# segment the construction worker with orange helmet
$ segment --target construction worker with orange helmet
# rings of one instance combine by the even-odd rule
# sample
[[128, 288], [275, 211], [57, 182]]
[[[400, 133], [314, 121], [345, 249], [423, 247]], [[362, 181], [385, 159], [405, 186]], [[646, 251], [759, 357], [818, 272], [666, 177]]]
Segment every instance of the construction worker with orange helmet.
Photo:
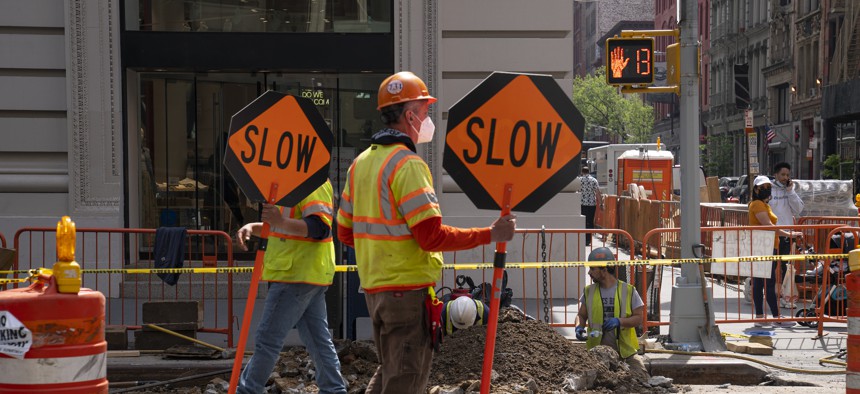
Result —
[[641, 325], [644, 305], [641, 298], [633, 285], [616, 279], [616, 266], [606, 264], [617, 259], [609, 248], [600, 247], [592, 250], [588, 257], [588, 261], [602, 263], [590, 266], [588, 273], [594, 283], [587, 286], [580, 300], [578, 314], [578, 323], [575, 330], [578, 340], [586, 340], [586, 348], [591, 349], [599, 345], [612, 347], [630, 367], [634, 376], [647, 380], [649, 376], [642, 360], [638, 355], [639, 344], [635, 329]]
[[381, 83], [378, 93], [378, 109], [386, 127], [373, 135], [370, 147], [359, 154], [350, 166], [337, 214], [338, 236], [341, 242], [355, 248], [359, 276], [372, 322], [374, 339], [381, 363], [368, 385], [366, 393], [394, 393], [423, 392], [428, 382], [436, 336], [427, 327], [433, 317], [425, 305], [440, 303], [428, 289], [432, 289], [441, 278], [442, 252], [469, 249], [492, 242], [504, 242], [512, 239], [515, 229], [515, 215], [508, 215], [497, 219], [490, 227], [465, 229], [444, 225], [429, 167], [416, 153], [416, 145], [432, 141], [435, 128], [429, 114], [429, 108], [436, 100], [429, 92], [424, 82], [413, 73], [404, 71], [390, 76]]

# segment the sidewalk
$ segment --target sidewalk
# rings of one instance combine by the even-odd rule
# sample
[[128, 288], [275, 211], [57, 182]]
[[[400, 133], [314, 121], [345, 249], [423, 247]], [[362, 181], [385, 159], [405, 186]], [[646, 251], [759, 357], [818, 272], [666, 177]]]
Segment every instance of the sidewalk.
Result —
[[[734, 358], [647, 353], [643, 356], [649, 360], [653, 374], [676, 378], [676, 383], [685, 384], [688, 379], [695, 384], [693, 393], [711, 393], [715, 391], [762, 393], [829, 393], [845, 391], [845, 375], [817, 375], [792, 372]], [[774, 351], [772, 356], [763, 356], [744, 354], [740, 355], [799, 370], [844, 370], [844, 367], [830, 364], [820, 365], [819, 359], [833, 355], [847, 346], [847, 323], [824, 323], [824, 337], [815, 339], [818, 330], [797, 324], [791, 328], [755, 328], [753, 323], [724, 323], [718, 325], [721, 333], [728, 334], [726, 341], [746, 341], [731, 335], [750, 335], [750, 331], [767, 331], [772, 334]], [[708, 286], [712, 288], [714, 298], [711, 307], [716, 320], [752, 319], [753, 315], [753, 305], [743, 299], [742, 285], [712, 283], [709, 279]], [[661, 285], [661, 322], [670, 322], [673, 278], [681, 275], [681, 268], [664, 267]], [[552, 304], [552, 319], [556, 322], [574, 323], [578, 307], [575, 300], [556, 300]], [[811, 384], [815, 386], [756, 386], [769, 374], [797, 384]], [[575, 338], [574, 328], [563, 327], [557, 329], [568, 338]], [[780, 308], [783, 316], [793, 316], [797, 309]], [[660, 326], [660, 336], [669, 336], [669, 325]], [[618, 260], [630, 259], [624, 250], [618, 249]], [[755, 385], [741, 387], [738, 383]], [[720, 387], [727, 383], [732, 383], [727, 387]], [[838, 358], [832, 361], [846, 361]], [[597, 246], [602, 246], [598, 238]], [[799, 309], [804, 306], [798, 303]]]
[[[845, 375], [815, 375], [791, 372], [738, 359], [721, 357], [647, 353], [644, 357], [650, 361], [652, 374], [673, 377], [679, 385], [697, 383], [693, 392], [710, 393], [717, 391], [760, 393], [764, 392], [795, 393], [822, 393], [845, 392]], [[772, 334], [774, 349], [773, 356], [742, 355], [786, 367], [803, 370], [839, 370], [845, 368], [829, 364], [819, 366], [819, 359], [833, 355], [847, 346], [847, 323], [824, 323], [824, 337], [815, 339], [818, 330], [799, 325], [789, 328], [755, 328], [752, 323], [723, 323], [718, 325], [722, 334], [728, 334], [727, 341], [744, 341], [731, 335], [750, 335], [750, 331], [765, 331]], [[708, 282], [713, 287], [714, 299], [711, 308], [716, 314], [717, 321], [752, 317], [753, 305], [743, 300], [739, 287]], [[661, 294], [661, 322], [669, 322], [672, 296], [672, 277], [680, 275], [680, 268], [665, 267], [663, 272]], [[577, 305], [561, 305], [554, 303], [553, 310], [553, 320], [573, 322]], [[781, 379], [799, 384], [812, 384], [812, 387], [792, 386], [771, 387], [756, 385], [764, 381], [769, 373]], [[561, 328], [561, 332], [570, 339], [575, 337], [573, 328]], [[668, 336], [670, 326], [660, 326], [660, 334]], [[782, 307], [782, 315], [791, 316], [796, 312]], [[732, 383], [727, 387], [720, 387], [727, 383]], [[621, 260], [627, 256], [618, 256]], [[741, 300], [738, 306], [738, 296]]]

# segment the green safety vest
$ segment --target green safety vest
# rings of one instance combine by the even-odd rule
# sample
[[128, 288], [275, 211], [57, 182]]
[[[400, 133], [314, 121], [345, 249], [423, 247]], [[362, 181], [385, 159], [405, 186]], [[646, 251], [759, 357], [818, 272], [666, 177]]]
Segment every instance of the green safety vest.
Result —
[[426, 219], [441, 215], [436, 195], [432, 185], [432, 177], [426, 163], [417, 155], [402, 144], [373, 144], [356, 158], [350, 167], [337, 216], [339, 225], [353, 229], [357, 268], [362, 288], [369, 293], [384, 291], [402, 291], [433, 287], [440, 278], [443, 259], [441, 252], [430, 252], [423, 250], [414, 238], [410, 228]]
[[[268, 281], [292, 283], [304, 283], [323, 286], [331, 285], [335, 270], [333, 241], [331, 236], [325, 239], [320, 240], [288, 234], [276, 226], [272, 226], [269, 234], [267, 248], [264, 257], [262, 279]], [[326, 224], [331, 227], [333, 211], [333, 193], [331, 184], [328, 180], [294, 207], [288, 208], [281, 207], [282, 215], [288, 218], [301, 220], [306, 216], [316, 215]]]
[[[595, 283], [587, 286], [585, 290], [585, 300], [587, 304], [588, 320], [588, 333], [596, 330], [602, 333], [596, 337], [589, 336], [586, 342], [587, 348], [590, 349], [601, 344], [603, 334], [602, 327], [604, 319], [603, 312], [603, 303], [599, 288], [599, 284]], [[617, 281], [616, 294], [614, 301], [614, 317], [618, 318], [631, 316], [632, 312], [631, 308], [633, 293], [637, 290], [631, 285], [622, 281]], [[627, 358], [637, 353], [639, 347], [635, 329], [631, 328], [621, 328], [620, 333], [617, 339], [617, 350], [622, 358]], [[623, 310], [623, 315], [619, 312]]]

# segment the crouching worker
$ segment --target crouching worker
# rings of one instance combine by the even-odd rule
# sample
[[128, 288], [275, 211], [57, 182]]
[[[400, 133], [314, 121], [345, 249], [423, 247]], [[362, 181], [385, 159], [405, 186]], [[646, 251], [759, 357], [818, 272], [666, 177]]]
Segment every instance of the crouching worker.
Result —
[[462, 296], [447, 302], [442, 311], [441, 318], [445, 334], [450, 335], [455, 331], [459, 329], [465, 329], [474, 325], [486, 325], [489, 317], [489, 309], [484, 303], [479, 300], [473, 299], [467, 296]]
[[[576, 333], [577, 338], [581, 340], [585, 339], [587, 348], [591, 349], [599, 345], [612, 347], [629, 366], [633, 375], [647, 380], [649, 375], [641, 358], [638, 354], [639, 346], [635, 328], [641, 325], [644, 305], [634, 286], [616, 278], [616, 266], [590, 266], [588, 273], [594, 283], [587, 286], [580, 300]], [[616, 261], [611, 249], [603, 247], [592, 250], [588, 257], [588, 261]]]

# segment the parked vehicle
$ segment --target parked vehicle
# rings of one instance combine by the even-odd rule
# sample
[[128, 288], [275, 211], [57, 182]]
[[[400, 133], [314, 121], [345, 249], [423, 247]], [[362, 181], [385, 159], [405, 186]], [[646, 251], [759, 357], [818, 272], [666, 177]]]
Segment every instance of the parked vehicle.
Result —
[[748, 175], [744, 175], [740, 176], [734, 188], [730, 189], [727, 199], [728, 202], [734, 202], [743, 204], [747, 204], [749, 201], [749, 186]]
[[721, 201], [726, 202], [727, 200], [729, 191], [736, 186], [739, 179], [739, 177], [721, 177], [719, 180], [719, 186]]
[[[673, 193], [678, 196], [682, 195], [681, 194], [681, 178], [680, 165], [674, 165], [673, 170]], [[698, 183], [700, 187], [706, 186], [706, 178], [703, 166], [699, 166], [699, 170], [697, 173]]]

